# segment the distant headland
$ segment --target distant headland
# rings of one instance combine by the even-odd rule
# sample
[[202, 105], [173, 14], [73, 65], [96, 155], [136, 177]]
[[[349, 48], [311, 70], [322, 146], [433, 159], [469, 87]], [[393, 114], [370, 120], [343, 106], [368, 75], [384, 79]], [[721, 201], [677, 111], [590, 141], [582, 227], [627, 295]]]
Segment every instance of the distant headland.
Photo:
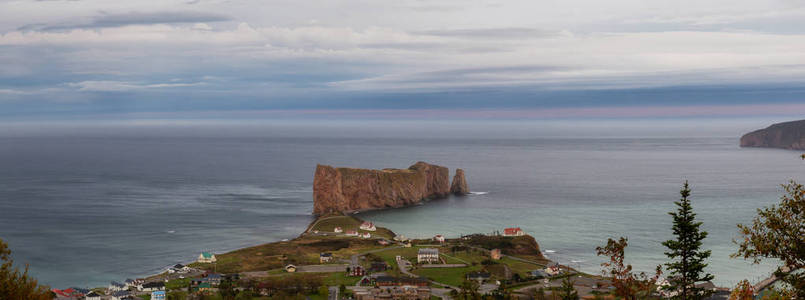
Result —
[[319, 215], [330, 213], [346, 213], [386, 208], [402, 207], [417, 204], [427, 199], [443, 198], [451, 194], [464, 195], [469, 193], [463, 170], [457, 169], [451, 185], [448, 168], [420, 161], [406, 169], [386, 169], [378, 170], [335, 167], [324, 165], [318, 165], [315, 172], [313, 187], [314, 208], [312, 214]]
[[740, 138], [740, 147], [753, 147], [776, 148], [795, 150], [805, 150], [805, 120], [799, 120], [774, 124], [764, 129], [757, 130], [746, 134]]

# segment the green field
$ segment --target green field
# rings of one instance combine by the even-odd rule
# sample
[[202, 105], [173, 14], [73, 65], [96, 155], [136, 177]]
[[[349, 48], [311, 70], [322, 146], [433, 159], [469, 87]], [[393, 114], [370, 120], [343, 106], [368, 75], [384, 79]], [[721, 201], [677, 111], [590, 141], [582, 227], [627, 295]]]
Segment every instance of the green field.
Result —
[[422, 268], [413, 270], [412, 273], [429, 278], [430, 279], [442, 283], [454, 286], [460, 286], [464, 280], [467, 273], [480, 270], [482, 266], [478, 265], [479, 266], [472, 266], [460, 268], [432, 268], [422, 269]]
[[323, 217], [313, 223], [313, 225], [308, 232], [317, 231], [323, 233], [334, 234], [333, 230], [337, 227], [341, 227], [343, 231], [354, 230], [360, 233], [369, 232], [372, 236], [372, 238], [379, 237], [388, 239], [392, 239], [395, 234], [386, 228], [378, 227], [376, 231], [370, 231], [360, 230], [359, 228], [363, 221], [363, 220], [350, 216], [330, 216], [326, 217]]

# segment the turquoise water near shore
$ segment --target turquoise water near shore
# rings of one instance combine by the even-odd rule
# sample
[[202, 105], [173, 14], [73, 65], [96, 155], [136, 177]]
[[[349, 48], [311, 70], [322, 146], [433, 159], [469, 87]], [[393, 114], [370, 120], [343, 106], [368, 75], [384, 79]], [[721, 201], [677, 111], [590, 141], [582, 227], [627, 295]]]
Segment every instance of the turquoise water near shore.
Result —
[[669, 237], [670, 212], [683, 180], [692, 182], [694, 207], [710, 236], [704, 245], [713, 251], [710, 269], [719, 284], [731, 285], [743, 278], [754, 279], [767, 275], [772, 264], [756, 266], [727, 256], [735, 250], [736, 223], [750, 221], [757, 208], [777, 202], [782, 190], [778, 185], [790, 179], [802, 179], [803, 167], [796, 151], [739, 148], [736, 143], [742, 128], [691, 134], [692, 125], [667, 125], [638, 132], [635, 137], [609, 133], [605, 125], [596, 133], [580, 134], [575, 124], [502, 124], [449, 127], [398, 126], [380, 122], [379, 126], [269, 125], [224, 129], [220, 126], [172, 129], [164, 127], [118, 127], [53, 134], [46, 131], [0, 135], [0, 236], [11, 245], [16, 262], [29, 264], [32, 273], [43, 282], [58, 287], [107, 285], [108, 281], [154, 273], [177, 262], [192, 261], [202, 250], [219, 252], [297, 236], [312, 219], [312, 177], [316, 163], [368, 168], [405, 167], [419, 160], [465, 170], [471, 190], [480, 193], [465, 197], [453, 197], [407, 208], [366, 212], [358, 215], [411, 237], [427, 237], [441, 233], [450, 237], [517, 226], [534, 235], [549, 258], [596, 273], [600, 262], [593, 250], [609, 237], [628, 236], [630, 243], [626, 259], [639, 270], [650, 271], [663, 260], [661, 241]]

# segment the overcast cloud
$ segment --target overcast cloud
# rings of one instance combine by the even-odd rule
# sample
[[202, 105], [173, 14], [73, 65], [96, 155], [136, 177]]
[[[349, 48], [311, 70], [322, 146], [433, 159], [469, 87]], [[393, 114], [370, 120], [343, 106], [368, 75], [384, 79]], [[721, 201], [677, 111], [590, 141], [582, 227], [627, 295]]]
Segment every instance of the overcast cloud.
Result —
[[590, 0], [550, 1], [322, 1], [168, 0], [111, 2], [96, 0], [0, 0], [0, 118], [55, 117], [69, 115], [195, 111], [301, 110], [444, 109], [454, 108], [509, 111], [513, 108], [545, 110], [577, 109], [587, 115], [628, 106], [631, 115], [642, 107], [686, 106], [673, 112], [677, 115], [694, 115], [697, 106], [712, 108], [723, 106], [760, 107], [758, 114], [791, 113], [789, 104], [805, 102], [805, 5], [800, 1], [652, 1], [620, 0], [603, 2]]

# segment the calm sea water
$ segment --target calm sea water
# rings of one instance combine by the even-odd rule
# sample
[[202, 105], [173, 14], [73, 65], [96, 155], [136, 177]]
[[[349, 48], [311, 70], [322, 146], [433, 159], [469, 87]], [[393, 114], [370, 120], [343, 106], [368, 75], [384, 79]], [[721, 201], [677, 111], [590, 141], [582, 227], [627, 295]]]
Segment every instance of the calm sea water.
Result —
[[368, 168], [405, 167], [419, 160], [465, 169], [473, 196], [440, 200], [414, 207], [365, 213], [359, 215], [410, 237], [425, 237], [443, 233], [450, 237], [518, 226], [534, 236], [550, 258], [596, 273], [601, 269], [593, 250], [609, 237], [628, 236], [630, 244], [626, 259], [638, 269], [649, 271], [664, 260], [660, 242], [670, 237], [670, 215], [684, 179], [691, 181], [694, 207], [710, 236], [704, 245], [713, 251], [709, 269], [720, 284], [731, 285], [741, 279], [756, 279], [769, 273], [772, 264], [756, 266], [728, 257], [735, 249], [736, 223], [749, 222], [757, 209], [778, 201], [784, 181], [802, 178], [803, 168], [797, 152], [771, 149], [742, 149], [737, 146], [739, 131], [714, 131], [717, 136], [698, 136], [676, 129], [697, 127], [666, 124], [633, 137], [576, 133], [574, 124], [534, 124], [525, 127], [509, 122], [489, 131], [487, 126], [430, 130], [426, 127], [360, 124], [340, 127], [322, 124], [267, 126], [223, 129], [217, 126], [175, 130], [158, 126], [59, 130], [10, 131], [0, 137], [0, 237], [10, 244], [16, 262], [29, 264], [31, 272], [43, 282], [57, 287], [106, 285], [109, 281], [155, 273], [174, 263], [192, 261], [202, 250], [219, 252], [297, 236], [311, 220], [313, 171], [317, 163]]

